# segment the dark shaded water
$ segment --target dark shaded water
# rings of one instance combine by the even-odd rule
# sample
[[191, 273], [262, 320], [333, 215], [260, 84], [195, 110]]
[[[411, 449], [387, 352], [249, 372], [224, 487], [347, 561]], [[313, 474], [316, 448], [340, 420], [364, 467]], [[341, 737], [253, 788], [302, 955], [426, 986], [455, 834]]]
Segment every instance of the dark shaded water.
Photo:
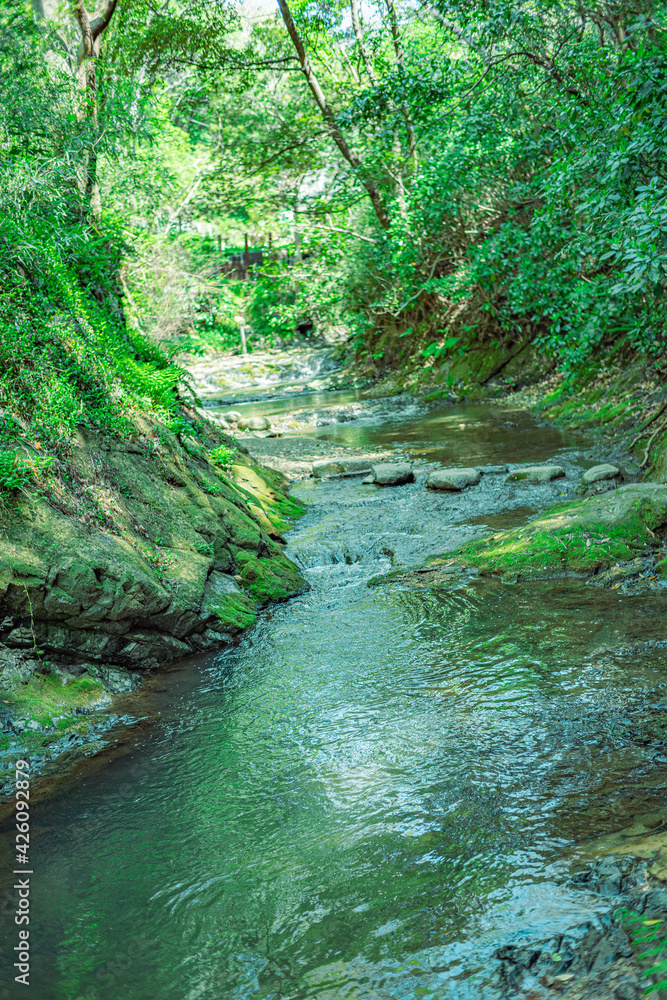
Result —
[[[600, 900], [567, 885], [585, 841], [663, 803], [667, 763], [654, 739], [661, 717], [650, 706], [667, 701], [667, 651], [654, 643], [666, 637], [661, 596], [627, 597], [582, 586], [473, 584], [457, 590], [412, 591], [396, 585], [367, 588], [366, 579], [390, 568], [392, 554], [406, 562], [464, 535], [471, 520], [499, 517], [508, 509], [518, 517], [556, 495], [557, 485], [524, 494], [486, 476], [477, 499], [428, 496], [420, 485], [382, 492], [354, 481], [303, 484], [295, 490], [312, 503], [289, 543], [313, 585], [308, 593], [267, 613], [238, 647], [202, 664], [201, 673], [141, 747], [35, 813], [33, 900], [35, 953], [31, 996], [52, 1000], [385, 1000], [494, 998], [494, 949], [507, 940], [530, 940], [571, 926], [601, 907]], [[521, 450], [519, 429], [479, 447], [478, 461], [508, 460], [499, 451]], [[546, 432], [542, 460], [557, 454], [574, 469], [578, 460], [554, 431]], [[412, 437], [412, 449], [429, 445]]]

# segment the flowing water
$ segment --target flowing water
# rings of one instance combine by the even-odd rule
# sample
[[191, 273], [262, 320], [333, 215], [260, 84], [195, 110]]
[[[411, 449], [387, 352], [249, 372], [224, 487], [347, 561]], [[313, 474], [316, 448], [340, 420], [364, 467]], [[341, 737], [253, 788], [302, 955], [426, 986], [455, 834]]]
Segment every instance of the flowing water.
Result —
[[[238, 646], [182, 670], [149, 734], [130, 752], [35, 812], [31, 940], [34, 944], [31, 997], [50, 1000], [494, 1000], [494, 951], [503, 943], [541, 938], [590, 918], [604, 903], [568, 883], [588, 840], [663, 802], [667, 765], [651, 729], [667, 698], [662, 595], [631, 597], [578, 584], [505, 585], [480, 581], [448, 589], [411, 589], [400, 583], [368, 588], [368, 578], [452, 544], [503, 518], [515, 523], [558, 494], [559, 485], [511, 490], [500, 477], [485, 476], [480, 487], [456, 498], [427, 494], [421, 483], [382, 491], [353, 480], [301, 483], [294, 491], [311, 505], [290, 536], [289, 553], [301, 563], [312, 587], [306, 594], [266, 611]], [[478, 423], [458, 413], [431, 435], [433, 419], [393, 424], [380, 430], [415, 453], [462, 453], [460, 425], [468, 423], [474, 462], [559, 459], [575, 474], [585, 463], [580, 445], [525, 420], [499, 435], [496, 416], [477, 407]]]

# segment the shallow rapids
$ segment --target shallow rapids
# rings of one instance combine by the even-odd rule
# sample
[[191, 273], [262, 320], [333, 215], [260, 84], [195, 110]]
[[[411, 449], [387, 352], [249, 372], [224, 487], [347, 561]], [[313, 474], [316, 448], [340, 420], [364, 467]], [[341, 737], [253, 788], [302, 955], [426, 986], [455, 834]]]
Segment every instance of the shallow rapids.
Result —
[[[477, 498], [427, 495], [418, 479], [414, 485], [381, 491], [352, 480], [301, 483], [293, 492], [309, 502], [308, 512], [290, 535], [288, 553], [302, 565], [312, 589], [289, 603], [269, 609], [237, 647], [188, 667], [140, 745], [35, 812], [32, 850], [35, 922], [32, 997], [46, 1000], [493, 1000], [500, 996], [494, 953], [501, 944], [538, 939], [573, 926], [605, 909], [603, 900], [569, 884], [593, 837], [628, 824], [633, 814], [663, 806], [667, 761], [654, 735], [667, 699], [664, 595], [624, 596], [578, 584], [507, 585], [477, 582], [449, 590], [410, 590], [399, 583], [368, 588], [367, 580], [464, 540], [505, 518], [514, 524], [559, 495], [562, 483], [520, 491], [486, 476]], [[580, 476], [581, 448], [549, 428], [538, 456], [539, 427], [526, 426], [486, 436], [477, 428], [474, 462], [555, 459]], [[434, 440], [396, 422], [382, 433], [432, 457]]]

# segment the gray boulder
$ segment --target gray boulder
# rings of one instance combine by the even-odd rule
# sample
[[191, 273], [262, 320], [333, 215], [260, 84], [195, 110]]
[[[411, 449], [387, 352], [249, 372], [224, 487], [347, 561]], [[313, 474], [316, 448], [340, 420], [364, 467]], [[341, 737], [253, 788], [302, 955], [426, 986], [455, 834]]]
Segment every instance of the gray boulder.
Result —
[[414, 481], [414, 475], [411, 465], [407, 463], [397, 462], [399, 463], [382, 463], [372, 466], [371, 470], [373, 477], [373, 482], [378, 485], [387, 486], [391, 486], [402, 485]]
[[337, 475], [343, 473], [343, 468], [342, 461], [325, 459], [313, 462], [311, 467], [314, 478], [325, 478], [333, 475]]
[[566, 476], [563, 468], [559, 466], [527, 466], [516, 470], [508, 475], [506, 482], [515, 483], [523, 482], [528, 483], [545, 483]]
[[620, 474], [620, 469], [610, 464], [601, 464], [588, 469], [584, 474], [582, 478], [582, 484], [587, 485], [591, 485], [600, 481], [613, 479]]
[[328, 459], [318, 460], [312, 463], [312, 473], [315, 478], [323, 478], [336, 475], [354, 475], [366, 473], [370, 471], [370, 459], [361, 457], [363, 458], [354, 458]]
[[201, 609], [201, 618], [207, 618], [211, 612], [216, 612], [220, 601], [231, 595], [238, 596], [243, 596], [244, 592], [233, 576], [217, 571], [212, 571], [209, 576], [205, 586]]
[[242, 415], [237, 411], [232, 410], [226, 412], [222, 414], [222, 418], [232, 423], [238, 423], [242, 419]]
[[317, 462], [313, 462], [311, 469], [316, 479], [324, 479], [328, 476], [359, 476], [366, 472], [370, 472], [371, 464], [369, 458], [320, 458]]
[[431, 490], [450, 491], [460, 491], [470, 486], [478, 484], [481, 478], [481, 474], [479, 470], [475, 468], [448, 468], [444, 469], [433, 470], [429, 475], [426, 481], [426, 487]]
[[342, 460], [343, 472], [346, 474], [353, 475], [366, 473], [370, 471], [371, 465], [370, 459], [366, 457], [361, 457]]

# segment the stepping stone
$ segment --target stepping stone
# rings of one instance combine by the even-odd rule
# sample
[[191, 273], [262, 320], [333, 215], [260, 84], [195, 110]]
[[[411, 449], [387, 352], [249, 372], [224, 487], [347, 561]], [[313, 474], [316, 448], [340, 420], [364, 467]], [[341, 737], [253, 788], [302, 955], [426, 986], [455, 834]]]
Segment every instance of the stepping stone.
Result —
[[582, 484], [586, 485], [590, 485], [600, 481], [613, 479], [618, 476], [620, 472], [619, 468], [609, 464], [602, 464], [589, 469], [582, 475]]
[[521, 482], [530, 483], [545, 483], [566, 476], [563, 468], [559, 466], [529, 466], [520, 468], [509, 474], [505, 482], [512, 483]]
[[502, 474], [508, 472], [508, 466], [503, 464], [499, 465], [490, 465], [478, 466], [476, 467], [477, 471], [484, 475], [485, 474]]
[[345, 475], [357, 475], [370, 472], [371, 466], [369, 458], [353, 458], [349, 459], [324, 459], [313, 462], [311, 467], [314, 478], [324, 478], [332, 476]]
[[313, 462], [311, 467], [312, 473], [315, 478], [325, 478], [330, 476], [339, 474], [343, 472], [343, 466], [341, 461], [337, 460], [328, 460], [324, 459]]
[[343, 472], [346, 475], [354, 475], [368, 473], [371, 468], [371, 462], [369, 458], [363, 457], [342, 460]]
[[461, 491], [470, 486], [475, 485], [480, 482], [481, 474], [479, 470], [475, 468], [448, 468], [435, 470], [430, 473], [426, 481], [426, 487], [433, 490], [448, 491]]
[[383, 463], [372, 466], [371, 470], [373, 477], [373, 482], [378, 485], [387, 486], [393, 486], [402, 485], [414, 481], [414, 475], [411, 465], [407, 463]]

